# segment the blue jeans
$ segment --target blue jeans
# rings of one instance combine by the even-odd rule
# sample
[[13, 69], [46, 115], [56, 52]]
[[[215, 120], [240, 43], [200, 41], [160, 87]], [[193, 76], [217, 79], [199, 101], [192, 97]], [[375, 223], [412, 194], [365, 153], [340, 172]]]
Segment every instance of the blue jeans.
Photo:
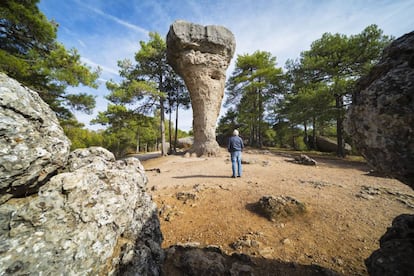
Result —
[[241, 154], [241, 151], [233, 151], [235, 152], [231, 152], [232, 171], [232, 176], [236, 176], [236, 165], [237, 167], [237, 176], [241, 176], [242, 174]]

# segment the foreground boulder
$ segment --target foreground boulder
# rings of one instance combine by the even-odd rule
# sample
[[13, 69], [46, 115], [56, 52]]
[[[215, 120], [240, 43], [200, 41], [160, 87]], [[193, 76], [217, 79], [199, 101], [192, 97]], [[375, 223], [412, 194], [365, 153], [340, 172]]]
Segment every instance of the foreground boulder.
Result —
[[158, 275], [163, 259], [163, 253], [160, 246], [162, 239], [155, 205], [145, 191], [146, 179], [143, 168], [137, 159], [128, 159], [117, 161], [111, 153], [102, 148], [90, 148], [73, 151], [70, 156], [67, 170], [53, 177], [40, 188], [38, 195], [16, 200], [10, 200], [0, 206], [0, 236], [2, 241], [0, 247], [0, 270], [10, 274], [27, 275], [32, 274], [59, 275], [63, 273], [67, 275], [105, 275], [109, 274]]
[[385, 51], [381, 60], [366, 77], [361, 80], [354, 96], [353, 103], [348, 112], [344, 126], [357, 148], [372, 167], [379, 171], [395, 177], [414, 188], [414, 58], [414, 31], [395, 40]]
[[26, 88], [4, 74], [0, 72], [0, 194], [0, 203], [4, 202], [13, 197], [21, 197], [32, 194], [37, 192], [38, 188], [49, 179], [52, 175], [56, 174], [58, 168], [64, 165], [68, 157], [70, 150], [70, 141], [64, 134], [55, 114], [36, 92]]
[[224, 89], [226, 77], [226, 70], [235, 51], [235, 39], [233, 34], [227, 29], [221, 26], [203, 26], [179, 20], [171, 24], [167, 37], [167, 58], [169, 63], [178, 74], [183, 78], [190, 93], [193, 115], [193, 121], [194, 143], [189, 151], [199, 156], [204, 155], [213, 156], [218, 154], [220, 148], [216, 140], [215, 132], [217, 119], [219, 114], [224, 93]]
[[4, 75], [0, 74], [0, 183], [0, 274], [5, 275], [160, 275], [164, 253], [160, 247], [162, 240], [156, 207], [149, 195], [145, 192], [147, 180], [142, 166], [137, 159], [128, 159], [116, 161], [113, 154], [102, 148], [95, 147], [77, 150], [69, 154], [69, 141], [63, 133], [53, 112], [41, 99], [37, 94]]
[[414, 215], [405, 214], [397, 217], [393, 220], [392, 225], [380, 239], [380, 249], [373, 252], [369, 258], [364, 261], [370, 275], [380, 276], [389, 275], [397, 276], [410, 275], [414, 272], [414, 247], [413, 243], [414, 231]]

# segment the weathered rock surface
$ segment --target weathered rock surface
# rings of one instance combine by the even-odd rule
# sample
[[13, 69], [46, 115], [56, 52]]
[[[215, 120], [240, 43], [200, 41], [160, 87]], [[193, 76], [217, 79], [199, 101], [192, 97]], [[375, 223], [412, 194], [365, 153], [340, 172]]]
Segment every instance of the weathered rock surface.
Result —
[[314, 166], [318, 164], [317, 163], [315, 160], [304, 154], [300, 154], [300, 155], [295, 157], [294, 160], [295, 160], [294, 162], [299, 164], [308, 165]]
[[345, 123], [345, 129], [353, 140], [357, 148], [372, 167], [379, 171], [395, 177], [414, 188], [414, 58], [414, 31], [395, 40], [385, 51], [381, 60], [366, 77], [361, 80], [355, 94], [353, 104], [348, 111]]
[[116, 161], [114, 155], [105, 149], [96, 147], [77, 150], [69, 154], [69, 141], [61, 129], [54, 113], [40, 98], [36, 93], [25, 88], [3, 74], [0, 74], [0, 250], [0, 275], [160, 275], [164, 253], [160, 246], [162, 239], [156, 207], [149, 195], [145, 193], [147, 179], [141, 164], [137, 159], [132, 158]]
[[180, 148], [189, 148], [193, 145], [194, 141], [194, 138], [192, 137], [182, 137], [184, 138], [179, 138], [177, 141], [177, 147]]
[[164, 275], [172, 276], [191, 275], [214, 275], [219, 276], [223, 275], [238, 276], [243, 275], [247, 276], [260, 275], [269, 275], [269, 270], [274, 275], [290, 275], [297, 276], [301, 275], [318, 276], [324, 275], [334, 276], [341, 275], [334, 271], [315, 265], [303, 265], [292, 263], [284, 263], [276, 260], [268, 259], [262, 257], [254, 258], [244, 254], [234, 253], [230, 255], [225, 254], [218, 246], [211, 246], [204, 248], [197, 248], [198, 245], [186, 244], [181, 245], [176, 245], [171, 247], [166, 250], [166, 261], [163, 267]]
[[224, 93], [225, 80], [226, 78], [225, 73], [235, 50], [235, 39], [233, 34], [227, 29], [221, 26], [204, 26], [178, 20], [171, 25], [167, 37], [167, 58], [169, 63], [178, 74], [183, 78], [190, 93], [193, 112], [193, 121], [194, 143], [189, 151], [196, 153], [197, 156], [205, 155], [212, 156], [216, 155], [219, 151], [219, 146], [216, 140], [215, 132], [217, 119], [219, 114]]
[[305, 213], [307, 209], [305, 204], [300, 202], [292, 197], [286, 196], [275, 196], [269, 195], [267, 196], [263, 196], [257, 203], [255, 207], [256, 211], [262, 214], [270, 220], [273, 221], [283, 220], [284, 219]]
[[413, 243], [414, 231], [414, 215], [403, 214], [397, 217], [393, 220], [392, 225], [380, 239], [380, 249], [373, 252], [369, 258], [364, 261], [370, 275], [374, 276], [393, 275], [397, 276], [412, 275], [414, 268], [414, 247]]
[[410, 194], [399, 191], [388, 189], [385, 187], [377, 187], [362, 185], [360, 190], [355, 196], [359, 198], [367, 200], [371, 200], [380, 198], [379, 200], [393, 201], [397, 201], [406, 206], [407, 208], [414, 209], [414, 196]]
[[[326, 137], [318, 136], [316, 138], [316, 147], [319, 151], [326, 152], [337, 152], [337, 146], [338, 148], [337, 141], [335, 141]], [[350, 153], [352, 149], [350, 145], [349, 144], [345, 144], [344, 149], [347, 154], [349, 154]]]
[[57, 169], [65, 164], [69, 154], [70, 148], [70, 142], [64, 134], [55, 114], [39, 96], [36, 92], [26, 88], [4, 74], [0, 72], [0, 203], [4, 202], [13, 197], [21, 197], [32, 194], [37, 192], [38, 188], [48, 180], [52, 175], [56, 174]]
[[149, 195], [145, 194], [146, 177], [139, 161], [133, 158], [117, 161], [111, 153], [102, 148], [78, 149], [70, 154], [67, 170], [52, 178], [40, 188], [39, 193], [23, 199], [12, 199], [0, 206], [0, 270], [7, 274], [30, 275], [91, 275], [159, 275], [164, 253], [160, 246], [162, 240], [156, 208]]

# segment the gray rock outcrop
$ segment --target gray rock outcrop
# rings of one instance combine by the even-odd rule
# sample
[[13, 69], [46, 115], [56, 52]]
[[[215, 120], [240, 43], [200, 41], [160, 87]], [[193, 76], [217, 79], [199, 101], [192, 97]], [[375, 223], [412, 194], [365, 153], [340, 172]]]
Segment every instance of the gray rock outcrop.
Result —
[[414, 229], [414, 215], [403, 214], [397, 217], [392, 221], [392, 226], [388, 228], [386, 233], [380, 238], [380, 248], [372, 253], [369, 258], [365, 260], [369, 275], [376, 276], [391, 275], [396, 276], [411, 275], [414, 270], [414, 247], [413, 243]]
[[0, 206], [1, 233], [0, 270], [10, 274], [29, 275], [59, 275], [63, 273], [67, 275], [102, 275], [124, 273], [138, 273], [135, 275], [158, 275], [163, 256], [160, 246], [162, 239], [155, 205], [145, 191], [146, 179], [143, 168], [138, 160], [133, 158], [117, 161], [111, 153], [102, 148], [79, 149], [70, 154], [68, 170], [53, 177], [39, 189], [39, 195], [17, 200], [11, 200]]
[[[137, 159], [131, 158], [117, 161], [112, 153], [102, 148], [96, 147], [76, 150], [69, 154], [69, 141], [64, 135], [53, 113], [35, 92], [26, 89], [4, 75], [0, 75], [1, 79], [0, 94], [1, 109], [0, 118], [0, 133], [1, 183], [7, 182], [6, 188], [2, 188], [2, 201], [0, 205], [0, 275], [160, 275], [164, 254], [161, 248], [162, 237], [156, 207], [149, 195], [145, 192], [147, 180], [143, 167]], [[12, 192], [16, 182], [19, 188], [27, 192], [17, 194]]]
[[183, 244], [172, 246], [166, 250], [166, 260], [163, 267], [164, 275], [174, 276], [183, 275], [222, 275], [237, 276], [270, 275], [296, 275], [319, 276], [337, 276], [342, 275], [336, 272], [319, 266], [314, 264], [310, 265], [303, 265], [295, 263], [287, 263], [269, 258], [264, 258], [260, 256], [254, 257], [250, 255], [240, 254], [235, 252], [230, 255], [227, 254], [217, 246], [211, 246], [204, 248], [200, 248], [195, 244]]
[[305, 213], [307, 209], [305, 204], [291, 197], [287, 196], [276, 196], [268, 195], [264, 196], [257, 202], [255, 207], [256, 211], [262, 214], [270, 220], [273, 221], [283, 220], [284, 219]]
[[344, 126], [357, 148], [366, 159], [369, 164], [378, 171], [391, 175], [414, 188], [414, 31], [397, 39], [385, 50], [382, 58], [366, 77], [361, 80], [354, 96], [353, 103], [348, 112]]
[[313, 166], [317, 165], [317, 162], [315, 160], [304, 154], [300, 154], [300, 155], [295, 157], [294, 160], [294, 162], [300, 164]]
[[190, 148], [194, 143], [194, 138], [192, 137], [182, 137], [184, 138], [179, 138], [177, 141], [177, 147], [180, 148]]
[[167, 37], [167, 58], [169, 63], [178, 74], [183, 78], [190, 93], [193, 112], [193, 123], [194, 143], [189, 151], [199, 156], [205, 155], [212, 156], [218, 155], [219, 150], [219, 146], [216, 140], [216, 124], [224, 94], [224, 89], [226, 76], [225, 74], [235, 50], [235, 39], [233, 34], [227, 29], [221, 26], [203, 26], [179, 20], [171, 24]]
[[[308, 137], [310, 138], [307, 142], [310, 144], [311, 148], [315, 149], [322, 152], [337, 152], [337, 141], [321, 136], [316, 136], [316, 146], [312, 144], [314, 144], [312, 137]], [[345, 143], [344, 148], [346, 154], [352, 153], [351, 152], [352, 148], [349, 144]]]
[[38, 188], [53, 175], [56, 174], [58, 168], [64, 165], [68, 157], [70, 150], [70, 141], [64, 134], [55, 114], [36, 92], [30, 90], [24, 87], [14, 80], [9, 78], [4, 74], [0, 72], [0, 203], [4, 202], [13, 197], [21, 197], [32, 194], [37, 192]]

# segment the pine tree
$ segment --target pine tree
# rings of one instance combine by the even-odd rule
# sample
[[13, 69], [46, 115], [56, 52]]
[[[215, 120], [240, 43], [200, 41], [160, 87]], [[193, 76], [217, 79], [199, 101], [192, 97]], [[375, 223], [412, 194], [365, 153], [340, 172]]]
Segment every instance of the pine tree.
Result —
[[39, 0], [28, 0], [24, 1], [12, 0], [0, 1], [0, 70], [21, 83], [37, 91], [44, 101], [49, 104], [61, 120], [73, 120], [72, 109], [90, 113], [95, 105], [94, 97], [85, 93], [69, 94], [66, 90], [68, 86], [79, 86], [80, 84], [96, 88], [96, 83], [100, 70], [93, 71], [80, 61], [80, 56], [75, 49], [68, 50], [55, 39], [58, 26], [57, 22], [49, 21], [37, 7]]
[[226, 84], [227, 96], [226, 105], [234, 104], [238, 119], [238, 123], [244, 126], [244, 132], [249, 133], [249, 145], [262, 147], [263, 143], [263, 137], [267, 125], [264, 121], [264, 114], [270, 101], [274, 101], [278, 94], [283, 73], [281, 68], [276, 67], [276, 57], [272, 57], [269, 52], [257, 51], [250, 55], [239, 55], [236, 62], [236, 67], [234, 71]]
[[[115, 104], [129, 105], [129, 111], [137, 115], [144, 114], [148, 114], [157, 110], [159, 113], [160, 123], [161, 153], [163, 156], [167, 154], [166, 143], [165, 116], [167, 104], [176, 102], [172, 96], [181, 91], [178, 87], [181, 83], [177, 80], [178, 76], [173, 71], [166, 61], [166, 41], [157, 33], [149, 33], [150, 39], [148, 42], [140, 41], [140, 49], [135, 55], [136, 65], [129, 60], [125, 60], [118, 62], [120, 69], [120, 74], [123, 79], [120, 84], [108, 82], [107, 86], [111, 93], [107, 98]], [[177, 102], [181, 97], [176, 97]]]

